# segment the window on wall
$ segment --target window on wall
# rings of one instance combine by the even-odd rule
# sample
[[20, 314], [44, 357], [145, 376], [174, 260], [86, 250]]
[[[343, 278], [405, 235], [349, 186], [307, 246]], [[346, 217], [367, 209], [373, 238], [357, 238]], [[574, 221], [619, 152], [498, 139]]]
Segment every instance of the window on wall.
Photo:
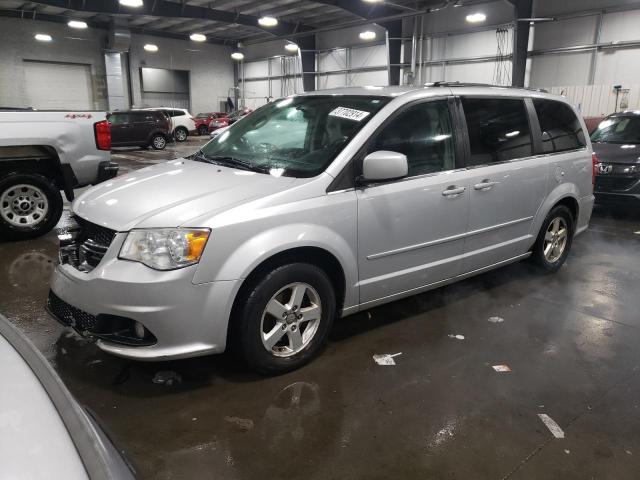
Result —
[[481, 98], [462, 98], [462, 102], [469, 136], [470, 148], [470, 158], [468, 163], [473, 166], [493, 163], [531, 156], [533, 152], [528, 117], [523, 99]]
[[542, 134], [543, 150], [546, 153], [551, 153], [565, 151], [584, 147], [586, 145], [584, 133], [580, 123], [572, 109], [567, 105], [561, 102], [550, 100], [534, 99], [533, 103], [536, 111]]
[[409, 170], [407, 175], [412, 176], [455, 169], [454, 141], [452, 125], [447, 100], [440, 100], [418, 104], [410, 107], [390, 122], [376, 137], [373, 146], [369, 148], [369, 152], [385, 150], [401, 153], [407, 156]]

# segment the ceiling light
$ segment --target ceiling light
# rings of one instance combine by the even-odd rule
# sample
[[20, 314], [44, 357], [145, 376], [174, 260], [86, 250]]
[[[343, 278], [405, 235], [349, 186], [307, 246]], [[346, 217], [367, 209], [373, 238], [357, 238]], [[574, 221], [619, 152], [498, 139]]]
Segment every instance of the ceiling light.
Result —
[[277, 25], [278, 24], [278, 20], [276, 18], [268, 16], [264, 16], [258, 19], [258, 23], [262, 26], [267, 27], [272, 27]]
[[36, 40], [44, 42], [50, 42], [52, 41], [52, 37], [50, 35], [46, 34], [36, 34], [34, 37]]
[[288, 51], [291, 52], [297, 52], [299, 48], [297, 44], [293, 43], [287, 43], [284, 48]]
[[384, 0], [363, 0], [364, 2], [369, 3], [380, 3]]
[[150, 52], [157, 52], [158, 50], [158, 46], [154, 44], [145, 44], [144, 46], [144, 50]]
[[235, 60], [243, 60], [244, 58], [244, 54], [240, 52], [234, 52], [231, 54], [231, 58]]
[[363, 40], [372, 40], [376, 38], [376, 33], [373, 31], [364, 31], [359, 34], [359, 38]]
[[198, 33], [194, 33], [190, 35], [190, 39], [193, 41], [198, 42], [202, 42], [206, 41], [206, 36], [203, 34]]
[[85, 29], [88, 27], [87, 23], [83, 21], [71, 20], [68, 22], [68, 26], [72, 28], [81, 29]]
[[142, 7], [143, 5], [143, 0], [119, 0], [120, 5], [122, 5], [128, 7]]
[[480, 12], [475, 12], [477, 13], [473, 13], [466, 16], [466, 21], [470, 23], [478, 23], [483, 22], [487, 19], [485, 14]]

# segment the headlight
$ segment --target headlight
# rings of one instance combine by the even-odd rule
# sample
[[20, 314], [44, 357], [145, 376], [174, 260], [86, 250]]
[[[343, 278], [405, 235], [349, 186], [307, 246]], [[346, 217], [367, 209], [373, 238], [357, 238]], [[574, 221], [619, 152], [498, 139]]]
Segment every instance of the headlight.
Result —
[[210, 233], [210, 229], [155, 229], [133, 230], [128, 233], [118, 258], [140, 262], [149, 267], [159, 270], [169, 270], [181, 268], [198, 263], [201, 257]]

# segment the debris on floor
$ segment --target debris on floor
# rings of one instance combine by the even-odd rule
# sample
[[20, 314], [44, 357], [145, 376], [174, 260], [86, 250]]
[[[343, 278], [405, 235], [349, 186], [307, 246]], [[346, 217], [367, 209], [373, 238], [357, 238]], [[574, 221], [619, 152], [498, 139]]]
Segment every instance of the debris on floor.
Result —
[[566, 455], [570, 454], [570, 450], [566, 449], [564, 450], [565, 454], [568, 454]]
[[454, 338], [460, 340], [464, 340], [466, 336], [458, 334], [454, 335], [455, 334], [449, 334], [448, 337], [450, 338]]
[[491, 367], [497, 372], [511, 372], [511, 368], [507, 365], [495, 365]]
[[494, 316], [488, 318], [488, 321], [492, 323], [501, 323], [505, 320], [502, 317]]
[[392, 354], [377, 354], [373, 355], [373, 358], [375, 362], [379, 365], [396, 365], [394, 358], [394, 357], [398, 356], [402, 354], [402, 352], [398, 352], [400, 353]]
[[541, 420], [548, 428], [555, 438], [564, 438], [565, 436], [564, 432], [556, 422], [550, 417], [546, 414], [538, 414], [538, 416]]
[[180, 375], [174, 371], [158, 371], [154, 376], [152, 381], [156, 384], [162, 384], [170, 386], [174, 384], [180, 383], [182, 379]]
[[238, 417], [226, 416], [225, 415], [224, 420], [228, 422], [235, 424], [241, 431], [245, 432], [251, 430], [254, 426], [254, 422], [250, 419], [246, 419]]

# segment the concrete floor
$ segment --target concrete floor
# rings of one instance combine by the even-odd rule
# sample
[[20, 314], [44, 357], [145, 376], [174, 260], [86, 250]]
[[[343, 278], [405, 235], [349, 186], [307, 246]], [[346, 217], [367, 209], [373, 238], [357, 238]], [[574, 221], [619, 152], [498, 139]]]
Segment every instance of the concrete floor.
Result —
[[[136, 363], [102, 354], [95, 346], [60, 328], [42, 309], [58, 246], [55, 232], [33, 241], [0, 245], [0, 311], [22, 329], [48, 357], [76, 397], [96, 413], [116, 442], [136, 464], [141, 478], [290, 479], [422, 478], [481, 479], [638, 479], [640, 470], [640, 258], [640, 213], [596, 209], [590, 230], [576, 239], [567, 263], [557, 275], [540, 276], [524, 262], [338, 321], [325, 354], [305, 368], [280, 377], [262, 378], [247, 372], [226, 355], [163, 363]], [[125, 171], [194, 151], [202, 141], [195, 139], [162, 152], [125, 151], [113, 155]], [[538, 417], [545, 412], [564, 430], [565, 438], [555, 438]], [[378, 366], [372, 359], [372, 354], [397, 354], [394, 366]], [[172, 385], [153, 383], [159, 371], [180, 376]], [[512, 372], [497, 374], [492, 365], [507, 364]], [[489, 317], [501, 317], [504, 322], [490, 322]]]

